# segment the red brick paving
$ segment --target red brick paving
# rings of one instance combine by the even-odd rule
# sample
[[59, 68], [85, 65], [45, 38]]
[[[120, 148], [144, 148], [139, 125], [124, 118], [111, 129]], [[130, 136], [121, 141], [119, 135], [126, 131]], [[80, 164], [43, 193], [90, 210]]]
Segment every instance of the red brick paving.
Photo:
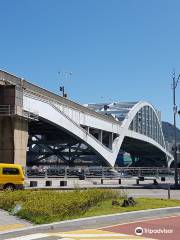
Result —
[[135, 235], [135, 228], [137, 227], [141, 227], [145, 230], [144, 228], [153, 230], [158, 229], [156, 230], [160, 229], [163, 231], [164, 229], [168, 230], [169, 229], [173, 231], [172, 233], [152, 233], [154, 234], [147, 233], [143, 233], [142, 237], [146, 237], [161, 240], [180, 240], [180, 216], [171, 216], [173, 217], [162, 218], [160, 219], [148, 220], [134, 223], [130, 223], [121, 225], [112, 226], [103, 228], [101, 229], [117, 233], [122, 233], [126, 234]]

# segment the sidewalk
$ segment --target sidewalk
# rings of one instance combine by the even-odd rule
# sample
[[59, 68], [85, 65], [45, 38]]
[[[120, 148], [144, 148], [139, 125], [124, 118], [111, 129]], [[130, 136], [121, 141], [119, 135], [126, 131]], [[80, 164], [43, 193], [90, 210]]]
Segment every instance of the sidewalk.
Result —
[[71, 220], [67, 220], [58, 222], [54, 222], [49, 224], [36, 225], [32, 226], [27, 226], [23, 228], [16, 229], [7, 231], [5, 230], [1, 232], [0, 233], [0, 238], [1, 240], [14, 237], [19, 236], [37, 233], [54, 233], [65, 232], [89, 229], [100, 229], [105, 227], [114, 225], [119, 224], [129, 224], [133, 222], [135, 222], [154, 219], [157, 218], [169, 217], [176, 216], [180, 216], [180, 207], [168, 207], [166, 208], [152, 209], [128, 212], [113, 214], [99, 216], [83, 218]]
[[17, 218], [16, 216], [11, 215], [7, 212], [3, 210], [0, 209], [0, 233], [6, 231], [14, 230], [27, 227], [34, 226], [31, 223], [25, 220]]

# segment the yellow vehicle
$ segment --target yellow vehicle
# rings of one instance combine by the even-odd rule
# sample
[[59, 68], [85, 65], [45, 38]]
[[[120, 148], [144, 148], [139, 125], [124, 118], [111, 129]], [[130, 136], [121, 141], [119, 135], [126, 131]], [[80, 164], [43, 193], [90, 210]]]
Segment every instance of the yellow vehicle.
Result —
[[0, 163], [0, 189], [7, 189], [11, 190], [18, 189], [23, 189], [24, 187], [24, 182], [25, 178], [23, 170], [21, 165], [16, 164], [12, 164]]

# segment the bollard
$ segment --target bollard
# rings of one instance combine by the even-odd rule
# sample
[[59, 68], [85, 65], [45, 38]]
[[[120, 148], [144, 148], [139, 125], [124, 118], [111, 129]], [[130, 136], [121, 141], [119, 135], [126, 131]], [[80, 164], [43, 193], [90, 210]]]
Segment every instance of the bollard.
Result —
[[118, 182], [119, 182], [120, 185], [121, 183], [121, 179], [120, 178]]
[[103, 184], [103, 179], [101, 179], [101, 184]]
[[168, 199], [170, 199], [171, 198], [170, 193], [170, 184], [168, 184]]
[[60, 186], [67, 186], [67, 181], [62, 181], [64, 180], [60, 181]]
[[79, 178], [79, 180], [85, 180], [85, 175], [80, 175]]
[[30, 187], [37, 187], [37, 181], [30, 181]]
[[45, 186], [52, 186], [52, 181], [47, 180], [45, 183]]
[[153, 180], [154, 184], [154, 185], [158, 185], [158, 183], [156, 179]]
[[144, 181], [144, 176], [139, 176], [139, 181]]
[[161, 177], [161, 182], [165, 182], [165, 177]]

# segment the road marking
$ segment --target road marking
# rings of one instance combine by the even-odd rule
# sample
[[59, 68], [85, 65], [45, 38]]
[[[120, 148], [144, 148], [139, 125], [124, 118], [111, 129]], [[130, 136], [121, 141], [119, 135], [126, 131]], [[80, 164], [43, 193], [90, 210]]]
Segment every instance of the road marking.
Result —
[[23, 227], [27, 226], [24, 224], [10, 224], [8, 225], [4, 225], [0, 226], [0, 231], [10, 230]]
[[41, 238], [49, 237], [50, 235], [46, 233], [35, 233], [37, 234], [33, 234], [22, 236], [17, 237], [13, 238], [9, 238], [5, 240], [32, 240], [36, 239]]
[[96, 239], [105, 240], [112, 240], [133, 239], [139, 240], [146, 239], [141, 237], [129, 235], [122, 233], [124, 234], [118, 233], [113, 233], [113, 232], [95, 229], [85, 229], [83, 230], [79, 230], [68, 232], [62, 232], [51, 234], [50, 235], [62, 237], [62, 240], [67, 239], [90, 240], [98, 240]]
[[60, 239], [58, 240], [98, 240], [96, 239], [103, 240], [130, 240], [135, 239], [137, 240], [148, 239], [146, 238], [135, 236], [124, 234], [119, 233], [115, 233], [108, 231], [94, 230], [88, 229], [84, 229], [86, 230], [79, 230], [70, 232], [66, 232], [48, 233], [39, 233], [21, 236], [13, 238], [5, 239], [8, 240], [33, 240], [41, 238], [60, 237]]

